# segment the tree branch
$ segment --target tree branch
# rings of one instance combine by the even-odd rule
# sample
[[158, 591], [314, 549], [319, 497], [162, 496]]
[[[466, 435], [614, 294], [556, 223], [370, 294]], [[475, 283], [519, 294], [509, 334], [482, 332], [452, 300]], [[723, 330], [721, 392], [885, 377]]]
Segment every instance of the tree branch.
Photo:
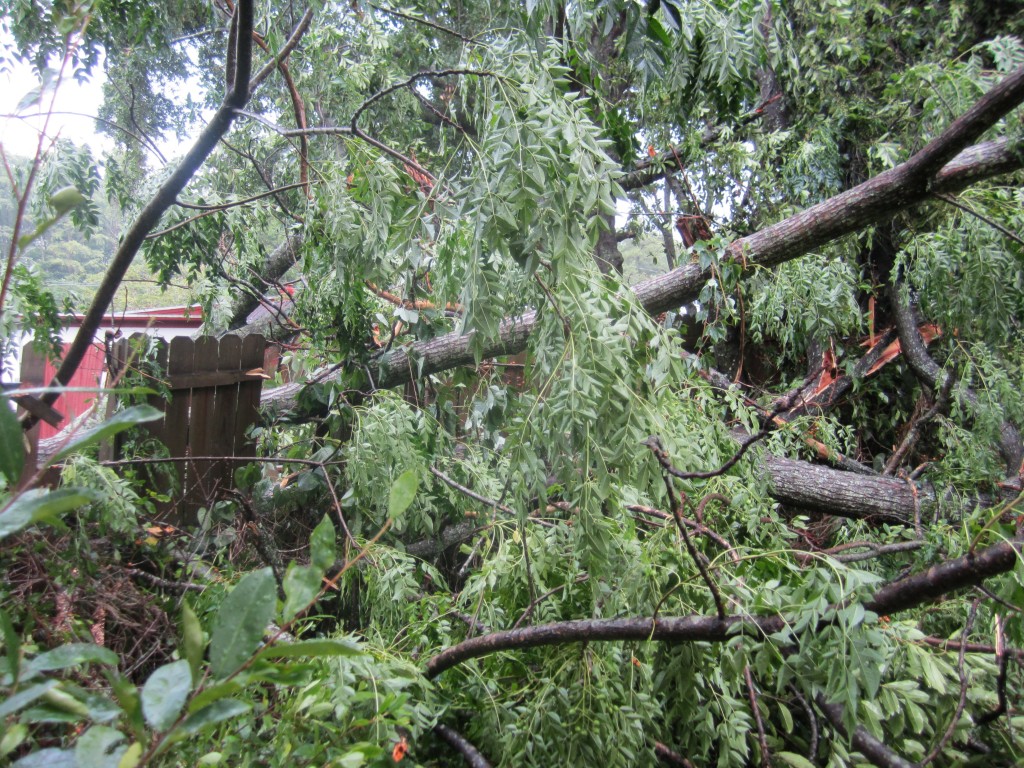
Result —
[[490, 762], [478, 751], [474, 745], [458, 732], [444, 724], [438, 723], [433, 729], [435, 734], [461, 754], [467, 764], [472, 768], [491, 768]]
[[[913, 768], [913, 764], [901, 757], [884, 744], [869, 733], [863, 726], [857, 725], [851, 739], [853, 747], [860, 752], [879, 768]], [[841, 705], [836, 703], [829, 703], [824, 697], [819, 695], [816, 700], [818, 706], [839, 733], [846, 735], [847, 730], [843, 722], [843, 709]]]
[[[898, 287], [891, 287], [890, 292], [890, 301], [904, 354], [914, 373], [927, 385], [935, 390], [944, 391], [949, 385], [948, 380], [954, 375], [949, 371], [943, 371], [930, 355], [918, 330], [918, 318], [916, 307], [901, 300]], [[1006, 464], [1010, 475], [1017, 475], [1024, 461], [1024, 443], [1019, 432], [1014, 425], [1005, 421], [1000, 424], [999, 452]], [[958, 390], [957, 395], [969, 409], [976, 412], [981, 405], [978, 396], [972, 389]]]
[[[780, 631], [791, 623], [783, 616], [729, 616], [724, 619], [709, 616], [691, 615], [686, 617], [652, 619], [648, 617], [607, 619], [584, 619], [552, 623], [496, 632], [472, 638], [448, 648], [429, 660], [426, 667], [426, 677], [433, 678], [451, 668], [471, 659], [502, 651], [578, 642], [621, 641], [724, 642], [739, 632], [761, 637]], [[975, 585], [992, 576], [1011, 570], [1020, 556], [1021, 539], [1001, 542], [985, 550], [937, 565], [884, 586], [862, 605], [879, 615], [891, 615], [917, 606], [951, 591]]]

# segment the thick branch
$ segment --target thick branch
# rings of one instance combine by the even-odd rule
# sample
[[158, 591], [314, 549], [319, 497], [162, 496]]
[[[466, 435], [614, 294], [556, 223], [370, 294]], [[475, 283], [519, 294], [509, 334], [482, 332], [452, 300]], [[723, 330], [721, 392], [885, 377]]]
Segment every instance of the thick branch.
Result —
[[[550, 623], [474, 637], [442, 651], [427, 663], [426, 673], [431, 679], [450, 668], [469, 660], [500, 651], [579, 642], [620, 641], [724, 642], [739, 631], [762, 637], [780, 631], [792, 623], [788, 616], [731, 616], [724, 618], [692, 615], [678, 618], [648, 618], [588, 619]], [[864, 603], [865, 608], [880, 615], [891, 615], [917, 606], [951, 591], [975, 585], [994, 575], [1011, 570], [1020, 555], [1021, 540], [1002, 542], [980, 552], [942, 563], [884, 586]]]
[[[269, 283], [281, 278], [296, 262], [303, 239], [301, 233], [295, 233], [285, 238], [280, 245], [267, 255], [259, 273], [260, 279]], [[248, 316], [259, 304], [260, 297], [247, 293], [241, 293], [236, 295], [231, 307], [229, 317], [227, 321], [227, 327], [232, 330], [239, 328], [244, 325]]]

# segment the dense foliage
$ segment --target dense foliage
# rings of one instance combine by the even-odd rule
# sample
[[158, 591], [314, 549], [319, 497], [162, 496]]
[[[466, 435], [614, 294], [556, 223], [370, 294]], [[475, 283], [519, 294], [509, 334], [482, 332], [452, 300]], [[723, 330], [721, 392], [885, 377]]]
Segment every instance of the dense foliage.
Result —
[[[134, 260], [205, 301], [211, 333], [243, 329], [260, 301], [272, 304], [257, 329], [284, 342], [283, 369], [265, 390], [258, 461], [238, 468], [235, 488], [205, 499], [199, 520], [157, 521], [166, 485], [133, 459], [160, 456], [135, 428], [153, 417], [145, 375], [121, 381], [122, 410], [33, 467], [12, 409], [0, 408], [3, 448], [0, 757], [24, 765], [445, 765], [462, 758], [474, 765], [1017, 765], [1024, 757], [1024, 563], [1021, 558], [1024, 390], [1024, 13], [1012, 3], [760, 2], [412, 3], [78, 2], [5, 1], [3, 26], [15, 44], [3, 58], [33, 63], [42, 86], [25, 108], [46, 110], [48, 90], [104, 64], [108, 86], [101, 117], [119, 147], [100, 164], [72, 145], [45, 143], [26, 165], [5, 157], [11, 196], [1, 209], [5, 251], [0, 328], [8, 338], [19, 322], [52, 337], [62, 294], [45, 280], [50, 227], [94, 231], [102, 208], [116, 203], [127, 225], [89, 310], [103, 313]], [[190, 153], [165, 167], [155, 137], [203, 129]], [[100, 461], [96, 446], [124, 431], [128, 463]], [[52, 466], [61, 467], [59, 489], [43, 487]], [[55, 383], [69, 382], [73, 347]], [[652, 261], [675, 269], [650, 277]]]

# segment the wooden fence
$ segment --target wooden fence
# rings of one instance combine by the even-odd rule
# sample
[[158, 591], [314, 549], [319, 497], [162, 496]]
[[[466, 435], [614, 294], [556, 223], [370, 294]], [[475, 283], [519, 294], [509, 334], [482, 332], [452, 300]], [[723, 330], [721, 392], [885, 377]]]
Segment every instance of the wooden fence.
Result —
[[[164, 418], [144, 425], [150, 434], [165, 445], [177, 478], [176, 487], [157, 488], [162, 492], [174, 491], [170, 502], [162, 511], [172, 523], [193, 523], [200, 507], [208, 507], [233, 486], [233, 471], [241, 462], [223, 459], [255, 456], [255, 445], [247, 436], [250, 427], [257, 422], [263, 375], [265, 339], [258, 335], [197, 338], [177, 337], [169, 343], [158, 342], [148, 364], [142, 365], [138, 357], [146, 338], [137, 334], [112, 345], [110, 367], [115, 375], [124, 370], [141, 372], [156, 377], [151, 386], [163, 394], [150, 397], [150, 403], [164, 411]], [[115, 445], [115, 452], [120, 453], [120, 445]]]

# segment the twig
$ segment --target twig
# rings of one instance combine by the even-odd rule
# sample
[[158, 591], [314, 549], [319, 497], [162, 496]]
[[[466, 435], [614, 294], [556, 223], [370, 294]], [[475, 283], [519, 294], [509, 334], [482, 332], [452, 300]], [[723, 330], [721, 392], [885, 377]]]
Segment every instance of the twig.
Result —
[[740, 447], [725, 463], [715, 470], [700, 472], [684, 472], [676, 468], [671, 462], [658, 437], [654, 434], [641, 443], [650, 449], [664, 469], [674, 477], [685, 480], [696, 479], [710, 479], [724, 474], [740, 461], [745, 454], [752, 446], [768, 437], [774, 430], [776, 417], [792, 408], [792, 397], [787, 397], [782, 399], [772, 411], [765, 415], [762, 421], [763, 426], [759, 432], [747, 438], [741, 443]]
[[965, 659], [967, 639], [973, 627], [980, 601], [975, 599], [971, 606], [961, 638], [957, 669], [960, 682], [960, 694], [955, 711], [945, 732], [929, 753], [917, 764], [917, 768], [924, 768], [934, 760], [943, 751], [955, 732], [957, 726], [963, 713], [966, 703], [969, 679], [965, 669]]
[[511, 508], [495, 500], [490, 499], [481, 495], [462, 485], [445, 474], [432, 465], [429, 470], [433, 475], [449, 486], [470, 498], [484, 504], [493, 509], [498, 509], [507, 514], [511, 515], [515, 515], [515, 511]]
[[397, 10], [372, 3], [368, 3], [371, 7], [383, 13], [420, 24], [455, 37], [469, 45], [476, 44], [473, 39], [465, 36], [451, 28], [425, 19], [420, 17], [407, 14]]
[[492, 631], [488, 626], [472, 616], [463, 612], [452, 609], [448, 612], [456, 618], [465, 623], [466, 623], [472, 633], [478, 630], [487, 633]]
[[[270, 196], [274, 196], [283, 191], [304, 187], [309, 182], [299, 182], [280, 187], [240, 200], [218, 205], [205, 206], [201, 213], [178, 222], [164, 229], [150, 233], [144, 238], [148, 240], [155, 239], [184, 227], [191, 223], [204, 217], [236, 207], [243, 206]], [[174, 205], [180, 205], [176, 200]]]
[[[915, 641], [943, 651], [951, 651], [960, 647], [961, 643], [948, 639], [930, 636], [926, 636]], [[997, 654], [999, 650], [996, 646], [982, 643], [968, 643], [964, 646], [967, 653], [978, 653], [992, 655]], [[1008, 648], [1004, 646], [1003, 651], [1006, 655], [1024, 662], [1024, 649]]]
[[[867, 552], [853, 553], [846, 555], [833, 556], [835, 560], [842, 563], [848, 563], [859, 562], [883, 555], [917, 550], [924, 546], [925, 541], [912, 541], [900, 542], [884, 545], [867, 542], [857, 543], [853, 546], [869, 548]], [[825, 554], [831, 554], [833, 550], [825, 550]], [[846, 546], [852, 548], [851, 544]]]
[[892, 475], [908, 452], [913, 448], [920, 436], [922, 427], [947, 409], [954, 380], [953, 376], [947, 375], [934, 402], [930, 408], [917, 419], [913, 419], [908, 431], [900, 445], [888, 460], [883, 470], [882, 475]]
[[983, 585], [979, 585], [975, 587], [975, 589], [993, 601], [998, 603], [1012, 612], [1017, 613], [1024, 613], [1024, 609], [1016, 605], [1001, 597]]
[[382, 89], [365, 100], [354, 112], [349, 127], [351, 134], [359, 138], [399, 161], [423, 174], [433, 182], [437, 179], [416, 161], [368, 135], [358, 127], [358, 120], [362, 113], [378, 100], [396, 91], [410, 86], [420, 79], [426, 78], [459, 75], [467, 75], [499, 77], [495, 72], [470, 68], [452, 68], [440, 70], [425, 70], [415, 74], [404, 80]]
[[655, 741], [654, 748], [655, 755], [661, 762], [671, 766], [676, 766], [680, 768], [695, 768], [692, 762], [677, 753], [661, 742]]
[[770, 768], [770, 753], [763, 721], [759, 708], [757, 695], [753, 677], [749, 664], [744, 666], [744, 675], [750, 703], [757, 728], [758, 740], [761, 756], [761, 764], [762, 768]]
[[977, 218], [995, 229], [1008, 238], [1020, 245], [1024, 246], [1024, 238], [1023, 238], [993, 219], [960, 202], [951, 196], [940, 194], [935, 194], [936, 198], [963, 211], [968, 214]]
[[589, 579], [589, 574], [584, 573], [577, 576], [573, 582], [560, 585], [546, 592], [533, 600], [523, 612], [512, 627], [512, 629], [518, 628], [523, 621], [531, 615], [535, 607], [549, 597], [571, 585], [576, 585], [584, 582]]
[[977, 719], [977, 725], [983, 725], [995, 721], [1007, 711], [1007, 696], [1006, 692], [1008, 657], [1005, 641], [1004, 619], [1002, 615], [997, 614], [995, 632], [995, 653], [997, 665], [997, 677], [996, 681], [997, 699], [997, 708], [984, 714]]
[[677, 503], [671, 480], [668, 473], [664, 473], [663, 477], [669, 499], [672, 506], [675, 521], [684, 541], [685, 547], [698, 569], [702, 578], [711, 592], [715, 604], [719, 619], [724, 620], [726, 616], [724, 604], [716, 583], [712, 578], [701, 555], [695, 548], [683, 521], [682, 506], [686, 500], [686, 495], [680, 491], [681, 500]]
[[177, 591], [194, 591], [201, 592], [205, 591], [206, 587], [202, 585], [190, 582], [180, 582], [168, 580], [142, 570], [135, 568], [122, 568], [122, 572], [132, 577], [145, 581], [154, 586], [165, 589]]
[[[716, 532], [706, 526], [682, 516], [683, 522], [697, 533], [707, 537], [724, 549], [734, 563], [740, 563], [739, 556], [730, 542]], [[641, 505], [627, 505], [625, 509], [653, 516], [668, 521], [672, 520], [673, 516], [668, 513], [658, 509]]]
[[795, 685], [790, 684], [789, 689], [801, 706], [808, 721], [810, 729], [810, 737], [807, 755], [810, 762], [815, 763], [818, 750], [819, 733], [818, 721], [813, 709]]

